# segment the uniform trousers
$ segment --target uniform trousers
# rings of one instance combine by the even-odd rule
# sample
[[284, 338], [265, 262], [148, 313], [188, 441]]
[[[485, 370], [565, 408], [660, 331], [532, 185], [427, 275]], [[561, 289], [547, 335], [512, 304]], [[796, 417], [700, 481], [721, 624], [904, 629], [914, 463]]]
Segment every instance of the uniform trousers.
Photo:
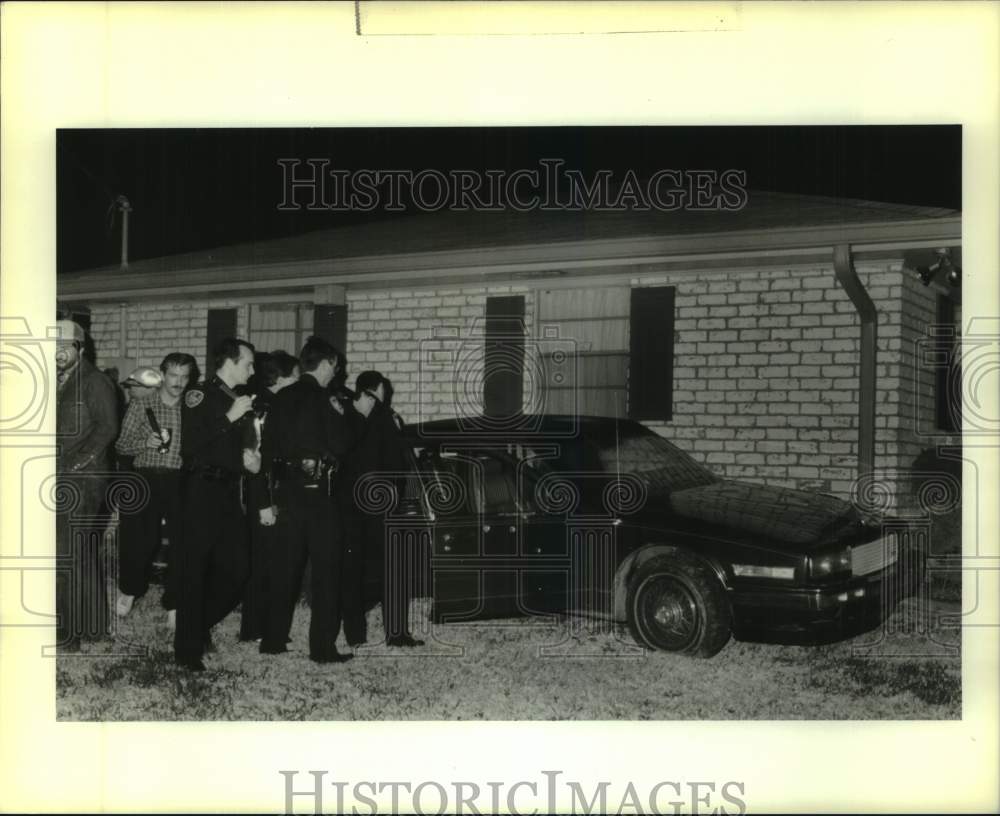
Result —
[[118, 585], [121, 593], [138, 597], [148, 592], [154, 558], [161, 541], [161, 520], [166, 520], [166, 532], [170, 543], [162, 604], [165, 609], [175, 609], [178, 565], [177, 553], [182, 549], [181, 541], [183, 520], [182, 511], [182, 471], [174, 469], [143, 469], [135, 472], [147, 482], [149, 499], [144, 505], [133, 512], [120, 511], [119, 571]]
[[266, 628], [271, 590], [270, 572], [275, 556], [274, 549], [283, 547], [283, 542], [277, 534], [277, 525], [265, 526], [260, 522], [259, 511], [251, 510], [252, 516], [248, 520], [250, 535], [250, 571], [242, 601], [240, 640], [255, 640], [263, 638]]
[[185, 520], [178, 567], [178, 596], [175, 638], [175, 654], [178, 660], [193, 661], [202, 657], [209, 630], [231, 612], [240, 601], [248, 573], [247, 534], [246, 520], [240, 501], [240, 479], [220, 480], [207, 478], [196, 472], [187, 476], [184, 492]]
[[301, 586], [306, 559], [310, 562], [311, 584], [309, 642], [310, 658], [322, 660], [336, 654], [335, 642], [340, 628], [339, 574], [342, 558], [342, 533], [334, 500], [326, 493], [325, 484], [310, 486], [306, 483], [290, 482], [282, 485], [277, 492], [278, 513], [274, 536], [281, 546], [272, 547], [273, 558], [270, 571], [270, 592], [267, 627], [260, 649], [265, 653], [284, 652]]

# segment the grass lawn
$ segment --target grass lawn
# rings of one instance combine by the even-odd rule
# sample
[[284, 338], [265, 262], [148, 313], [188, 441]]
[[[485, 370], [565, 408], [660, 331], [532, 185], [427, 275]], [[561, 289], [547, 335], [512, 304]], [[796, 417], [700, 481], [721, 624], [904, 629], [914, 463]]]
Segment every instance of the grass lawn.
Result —
[[[660, 653], [642, 653], [623, 629], [577, 619], [562, 621], [519, 620], [430, 626], [428, 600], [413, 601], [412, 620], [428, 644], [421, 649], [401, 650], [372, 645], [360, 649], [349, 664], [318, 666], [307, 660], [308, 608], [298, 608], [290, 654], [262, 657], [254, 644], [238, 643], [239, 613], [234, 613], [213, 631], [217, 652], [206, 657], [207, 672], [192, 675], [175, 667], [156, 586], [119, 625], [113, 643], [85, 644], [82, 653], [57, 659], [57, 708], [59, 720], [430, 720], [585, 719], [948, 719], [961, 717], [960, 630], [943, 625], [940, 615], [959, 612], [956, 600], [904, 601], [882, 629], [828, 646], [775, 645], [733, 641], [713, 660], [697, 660]], [[381, 632], [378, 608], [369, 613], [369, 633]]]

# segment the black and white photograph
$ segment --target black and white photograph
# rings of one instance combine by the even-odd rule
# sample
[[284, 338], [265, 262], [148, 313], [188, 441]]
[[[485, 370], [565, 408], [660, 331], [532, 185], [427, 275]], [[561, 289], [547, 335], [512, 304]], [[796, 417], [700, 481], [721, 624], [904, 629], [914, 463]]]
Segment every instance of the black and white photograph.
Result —
[[65, 443], [61, 530], [82, 564], [58, 598], [69, 610], [57, 668], [58, 717], [70, 720], [956, 719], [961, 711], [959, 614], [961, 530], [961, 128], [956, 126], [754, 127], [615, 127], [61, 130], [57, 137], [60, 404], [79, 425]]
[[498, 1], [36, 3], [0, 3], [0, 810], [13, 812], [464, 813], [625, 813], [998, 812], [1000, 797], [997, 484], [1000, 479], [1000, 109], [1000, 2]]

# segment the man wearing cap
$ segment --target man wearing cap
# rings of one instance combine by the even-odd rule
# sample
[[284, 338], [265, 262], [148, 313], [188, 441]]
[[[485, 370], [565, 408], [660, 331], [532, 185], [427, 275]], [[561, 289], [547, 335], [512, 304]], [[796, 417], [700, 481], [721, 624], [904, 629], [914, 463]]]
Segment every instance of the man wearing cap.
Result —
[[[129, 613], [136, 597], [143, 596], [148, 590], [154, 556], [161, 542], [161, 525], [165, 520], [167, 536], [174, 554], [180, 549], [182, 514], [182, 418], [181, 399], [197, 366], [192, 355], [176, 352], [165, 356], [158, 369], [138, 369], [127, 379], [150, 388], [150, 394], [130, 399], [116, 446], [118, 454], [134, 458], [134, 471], [142, 477], [148, 488], [148, 502], [131, 513], [122, 513], [120, 522], [119, 577], [116, 613], [123, 617]], [[174, 619], [178, 559], [170, 556], [161, 604], [168, 612], [168, 626]]]
[[184, 526], [179, 553], [176, 627], [174, 645], [176, 663], [193, 671], [204, 671], [203, 657], [211, 628], [229, 614], [240, 601], [248, 571], [247, 528], [242, 502], [241, 483], [244, 472], [259, 473], [260, 455], [243, 449], [247, 422], [252, 421], [252, 396], [238, 396], [234, 389], [247, 383], [254, 370], [254, 346], [243, 340], [227, 337], [214, 349], [213, 358], [216, 374], [210, 381], [188, 390], [183, 400], [181, 452], [187, 477], [184, 489]]
[[57, 566], [56, 591], [58, 644], [66, 651], [78, 651], [81, 639], [98, 639], [107, 636], [109, 619], [101, 552], [105, 525], [100, 515], [109, 473], [108, 450], [119, 430], [114, 384], [81, 355], [86, 338], [83, 328], [73, 321], [64, 320], [57, 323], [58, 335], [56, 343], [58, 457], [57, 462]]

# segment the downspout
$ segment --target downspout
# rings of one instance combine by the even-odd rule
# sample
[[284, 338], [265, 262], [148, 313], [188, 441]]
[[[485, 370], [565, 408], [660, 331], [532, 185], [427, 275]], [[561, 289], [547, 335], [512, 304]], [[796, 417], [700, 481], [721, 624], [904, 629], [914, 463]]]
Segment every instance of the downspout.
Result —
[[[854, 266], [849, 245], [843, 244], [834, 247], [834, 268], [838, 281], [853, 303], [861, 320], [858, 449], [858, 482], [864, 485], [874, 472], [875, 434], [876, 361], [877, 357], [877, 312], [874, 304], [858, 276]], [[862, 488], [857, 493], [859, 502], [864, 506], [868, 506], [871, 490]]]

